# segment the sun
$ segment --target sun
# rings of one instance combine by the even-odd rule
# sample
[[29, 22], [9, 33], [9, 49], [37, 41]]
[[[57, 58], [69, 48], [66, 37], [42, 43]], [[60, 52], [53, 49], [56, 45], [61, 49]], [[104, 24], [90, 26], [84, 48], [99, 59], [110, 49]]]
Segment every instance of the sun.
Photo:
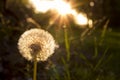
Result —
[[34, 7], [36, 12], [43, 12], [44, 13], [50, 10], [54, 10], [58, 11], [59, 14], [63, 15], [72, 13], [72, 9], [70, 4], [63, 0], [29, 0], [29, 1], [33, 7]]
[[63, 15], [72, 14], [73, 10], [74, 9], [72, 9], [70, 4], [62, 0], [56, 0], [55, 3], [55, 10], [61, 15]]
[[73, 17], [73, 19], [74, 19], [76, 24], [81, 25], [87, 25], [88, 23], [87, 15], [86, 17], [85, 15], [80, 13], [80, 14], [74, 9], [73, 8], [73, 4], [72, 6], [71, 1], [61, 0], [29, 0], [30, 4], [34, 7], [35, 11], [36, 12], [47, 13], [45, 12], [50, 11], [54, 13], [54, 16], [53, 14], [50, 22], [55, 23], [57, 22], [58, 24], [58, 21], [60, 26], [63, 25], [69, 24], [69, 17]]

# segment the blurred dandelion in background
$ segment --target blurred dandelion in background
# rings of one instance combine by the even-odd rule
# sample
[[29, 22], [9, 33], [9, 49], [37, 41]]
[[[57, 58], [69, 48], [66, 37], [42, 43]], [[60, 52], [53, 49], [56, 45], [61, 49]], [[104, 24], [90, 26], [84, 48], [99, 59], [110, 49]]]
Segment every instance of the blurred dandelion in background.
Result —
[[31, 29], [29, 30], [24, 32], [21, 36], [18, 42], [18, 48], [22, 56], [26, 58], [28, 60], [34, 61], [33, 60], [33, 59], [36, 54], [36, 60], [39, 61], [46, 61], [48, 57], [49, 57], [54, 53], [55, 45], [56, 47], [55, 42], [55, 41], [51, 34], [46, 31], [45, 31], [41, 29], [37, 29], [33, 28], [35, 29]]

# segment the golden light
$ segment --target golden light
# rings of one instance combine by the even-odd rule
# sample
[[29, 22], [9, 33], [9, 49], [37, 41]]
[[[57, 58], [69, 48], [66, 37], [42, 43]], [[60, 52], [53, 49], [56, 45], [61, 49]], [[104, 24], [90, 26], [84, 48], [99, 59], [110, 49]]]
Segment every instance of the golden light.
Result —
[[95, 5], [94, 2], [90, 2], [90, 6], [93, 7]]
[[54, 6], [52, 1], [50, 0], [29, 0], [30, 4], [34, 7], [36, 12], [43, 12], [44, 13], [53, 8], [53, 6]]
[[90, 19], [88, 21], [88, 27], [91, 28], [93, 27], [93, 21], [94, 20]]
[[49, 10], [56, 10], [60, 15], [71, 14], [73, 13], [73, 11], [70, 4], [66, 2], [63, 0], [29, 0], [29, 1], [33, 7], [34, 7], [36, 12], [41, 12], [45, 13], [46, 12]]
[[73, 11], [70, 4], [62, 0], [55, 0], [55, 7], [54, 7], [57, 12], [61, 15], [63, 15], [72, 14], [73, 12]]
[[87, 16], [81, 13], [77, 15], [75, 15], [75, 20], [76, 24], [81, 25], [87, 25], [88, 23], [88, 21]]
[[[54, 13], [55, 11], [55, 13], [52, 18], [52, 25], [59, 17], [60, 21], [60, 24], [68, 23], [69, 20], [67, 15], [71, 14], [74, 19], [76, 23], [76, 24], [80, 25], [84, 25], [82, 26], [89, 24], [87, 23], [92, 24], [91, 20], [89, 23], [87, 17], [87, 16], [81, 13], [79, 15], [79, 12], [78, 14], [76, 10], [72, 9], [72, 5], [68, 2], [64, 0], [29, 0], [30, 2], [33, 6], [34, 7], [36, 12], [43, 12], [44, 13], [48, 11], [48, 10], [52, 10]], [[90, 27], [92, 27], [91, 25]]]

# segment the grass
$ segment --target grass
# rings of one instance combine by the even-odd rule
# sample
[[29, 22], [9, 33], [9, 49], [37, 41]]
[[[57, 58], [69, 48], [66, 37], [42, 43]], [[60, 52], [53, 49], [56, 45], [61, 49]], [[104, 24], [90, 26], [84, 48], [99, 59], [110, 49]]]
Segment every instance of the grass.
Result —
[[[119, 55], [120, 49], [120, 33], [113, 30], [111, 31], [110, 32], [108, 28], [103, 28], [105, 29], [96, 29], [92, 34], [88, 36], [82, 41], [81, 41], [79, 32], [77, 32], [71, 35], [71, 34], [72, 33], [68, 32], [70, 44], [72, 46], [68, 46], [70, 47], [70, 59], [69, 63], [65, 58], [59, 58], [58, 63], [60, 67], [63, 67], [63, 72], [61, 73], [60, 74], [58, 69], [57, 73], [58, 71], [57, 76], [59, 75], [59, 79], [53, 78], [51, 79], [54, 80], [119, 80], [119, 74], [120, 70], [119, 69], [120, 65], [119, 61], [120, 53]], [[63, 51], [62, 48], [58, 48], [61, 49], [61, 52], [57, 53], [60, 54], [62, 53], [62, 50], [64, 53], [64, 49]], [[69, 78], [68, 75], [64, 74], [65, 73], [69, 74]], [[59, 43], [62, 44], [64, 43]], [[63, 54], [62, 57], [64, 56]], [[71, 39], [72, 37], [72, 41]], [[73, 31], [74, 33], [74, 30]]]
[[[54, 55], [47, 61], [49, 62], [44, 62], [47, 64], [42, 63], [38, 63], [38, 71], [37, 69], [38, 74], [37, 79], [47, 80], [120, 80], [120, 68], [119, 70], [120, 64], [120, 36], [119, 29], [117, 32], [115, 29], [111, 30], [110, 31], [109, 27], [101, 29], [95, 29], [91, 34], [86, 36], [82, 39], [81, 40], [81, 35], [84, 30], [85, 29], [80, 29], [73, 27], [71, 28], [73, 29], [67, 29], [67, 34], [64, 34], [64, 30], [60, 30], [60, 31], [55, 33], [54, 29], [50, 29], [49, 32], [51, 32], [55, 38], [58, 43], [60, 47], [56, 50]], [[5, 49], [3, 48], [7, 46], [10, 47], [9, 43], [12, 44], [16, 42], [18, 40], [15, 38], [19, 36], [13, 36], [13, 33], [19, 31], [20, 34], [21, 32], [20, 28], [13, 28], [9, 27], [7, 28], [1, 27], [0, 30], [0, 39], [1, 43], [0, 43], [2, 53]], [[1, 62], [3, 58], [4, 58], [9, 61], [10, 65], [9, 66], [13, 65], [12, 66], [12, 71], [18, 73], [16, 74], [21, 74], [17, 72], [19, 72], [19, 68], [21, 70], [20, 72], [24, 74], [26, 74], [26, 72], [24, 69], [25, 67], [14, 66], [18, 62], [14, 63], [14, 59], [9, 59], [9, 55], [1, 57]], [[28, 72], [29, 77], [32, 76], [32, 72], [33, 66], [32, 67], [30, 62], [30, 73]], [[67, 48], [69, 52], [70, 50], [70, 54], [68, 55], [69, 61], [66, 57], [67, 52], [66, 50]], [[23, 62], [24, 63], [21, 63], [20, 59], [19, 59], [20, 65], [27, 64]], [[46, 79], [43, 79], [43, 73], [45, 78]], [[18, 59], [20, 56], [16, 55]], [[6, 44], [6, 46], [1, 46], [2, 45], [3, 45]], [[50, 59], [52, 61], [49, 63]], [[12, 50], [15, 50], [12, 48], [11, 46]], [[44, 68], [49, 67], [46, 69]], [[27, 76], [25, 75], [24, 75], [25, 77]], [[7, 33], [12, 33], [10, 34]]]

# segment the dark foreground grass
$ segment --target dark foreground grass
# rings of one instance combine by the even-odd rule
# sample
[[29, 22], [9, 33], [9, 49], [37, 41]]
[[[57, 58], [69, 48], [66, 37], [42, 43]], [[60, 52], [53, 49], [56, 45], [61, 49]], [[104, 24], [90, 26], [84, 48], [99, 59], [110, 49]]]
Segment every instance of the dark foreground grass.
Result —
[[[89, 35], [85, 35], [85, 37], [81, 37], [81, 33], [85, 31], [80, 29], [76, 28], [75, 29], [69, 30], [70, 29], [67, 30], [68, 36], [69, 47], [70, 53], [70, 57], [69, 62], [66, 56], [67, 55], [64, 38], [64, 30], [61, 30], [58, 32], [51, 31], [51, 32], [56, 39], [56, 42], [58, 42], [59, 46], [58, 50], [57, 48], [54, 55], [46, 62], [39, 62], [38, 65], [38, 70], [37, 79], [39, 80], [43, 79], [41, 80], [120, 80], [120, 34], [119, 30], [112, 30], [108, 29], [104, 30], [104, 34], [103, 31], [103, 29], [96, 29]], [[0, 30], [0, 56], [0, 67], [2, 68], [0, 73], [1, 75], [0, 79], [3, 80], [7, 79], [11, 80], [14, 78], [19, 78], [23, 80], [30, 79], [32, 76], [32, 72], [33, 68], [32, 63], [27, 61], [19, 55], [18, 50], [17, 52], [17, 47], [16, 42], [17, 44], [17, 39], [22, 32], [20, 28], [15, 28], [5, 27], [7, 28], [1, 27]], [[6, 69], [8, 72], [5, 73]], [[16, 33], [17, 35], [14, 34]]]
[[70, 50], [71, 54], [70, 61], [67, 61], [65, 56], [66, 54], [66, 53], [63, 47], [64, 43], [65, 42], [61, 43], [62, 47], [60, 47], [57, 54], [59, 55], [59, 58], [56, 59], [57, 66], [55, 63], [54, 65], [56, 66], [54, 67], [57, 73], [56, 73], [52, 76], [51, 80], [120, 80], [120, 68], [119, 70], [120, 64], [120, 44], [120, 34], [118, 31], [106, 29], [103, 34], [103, 29], [97, 29], [90, 35], [85, 37], [84, 40], [81, 41], [81, 38], [79, 32], [77, 32], [71, 35], [70, 33], [69, 37], [70, 45]]

